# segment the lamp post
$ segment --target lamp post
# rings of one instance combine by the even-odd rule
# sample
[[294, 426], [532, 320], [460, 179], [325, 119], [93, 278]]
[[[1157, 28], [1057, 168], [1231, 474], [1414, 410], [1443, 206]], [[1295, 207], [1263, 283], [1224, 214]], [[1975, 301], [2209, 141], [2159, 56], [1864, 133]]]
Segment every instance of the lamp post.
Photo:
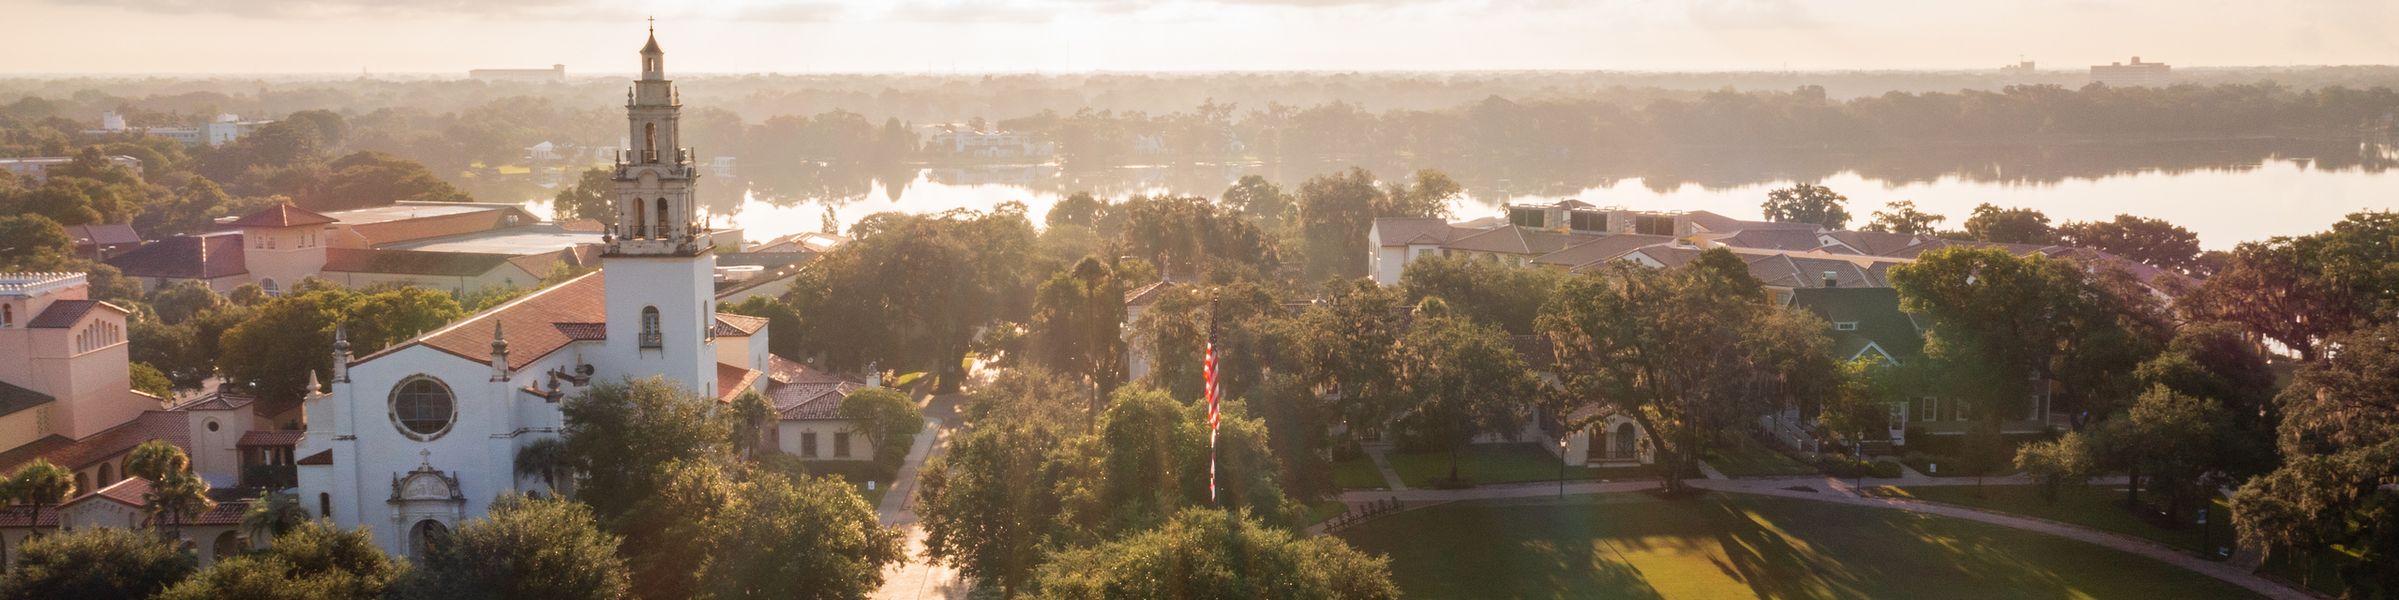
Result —
[[2203, 554], [2211, 557], [2215, 554], [2209, 546], [2210, 540], [2208, 521], [2208, 507], [2204, 504], [2198, 508], [2196, 523], [2200, 530], [2202, 543], [2200, 548]]
[[1558, 444], [1559, 450], [1560, 467], [1558, 481], [1558, 496], [1561, 500], [1564, 496], [1566, 477], [1568, 438], [1568, 434], [1561, 425]]

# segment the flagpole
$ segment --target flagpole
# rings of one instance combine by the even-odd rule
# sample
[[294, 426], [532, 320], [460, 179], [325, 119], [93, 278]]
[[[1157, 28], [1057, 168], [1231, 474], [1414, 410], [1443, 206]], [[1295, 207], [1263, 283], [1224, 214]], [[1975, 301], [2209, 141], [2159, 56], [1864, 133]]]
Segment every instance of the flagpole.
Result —
[[1215, 350], [1217, 302], [1216, 295], [1213, 289], [1210, 293], [1208, 309], [1208, 329], [1204, 361], [1204, 397], [1207, 404], [1207, 419], [1210, 432], [1210, 458], [1208, 488], [1210, 505], [1217, 505], [1217, 435], [1220, 422], [1218, 378], [1218, 365]]

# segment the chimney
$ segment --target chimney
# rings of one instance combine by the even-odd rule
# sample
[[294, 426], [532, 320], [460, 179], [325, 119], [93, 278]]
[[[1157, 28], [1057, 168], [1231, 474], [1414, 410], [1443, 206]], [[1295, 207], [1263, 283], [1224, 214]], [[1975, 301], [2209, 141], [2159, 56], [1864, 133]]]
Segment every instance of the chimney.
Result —
[[491, 362], [493, 369], [491, 381], [500, 382], [507, 381], [511, 376], [508, 358], [508, 345], [504, 338], [503, 321], [494, 318], [494, 337], [491, 343]]
[[1834, 288], [1838, 287], [1838, 271], [1822, 271], [1822, 279], [1823, 283], [1822, 287], [1827, 288]]

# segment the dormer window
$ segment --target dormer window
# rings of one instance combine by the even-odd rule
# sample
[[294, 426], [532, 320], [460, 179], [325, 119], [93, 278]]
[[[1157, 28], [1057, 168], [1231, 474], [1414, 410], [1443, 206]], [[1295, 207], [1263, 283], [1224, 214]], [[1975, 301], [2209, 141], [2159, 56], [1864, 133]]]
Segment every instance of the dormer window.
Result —
[[653, 306], [647, 306], [642, 309], [640, 324], [641, 328], [638, 340], [641, 348], [662, 348], [663, 344], [659, 310]]

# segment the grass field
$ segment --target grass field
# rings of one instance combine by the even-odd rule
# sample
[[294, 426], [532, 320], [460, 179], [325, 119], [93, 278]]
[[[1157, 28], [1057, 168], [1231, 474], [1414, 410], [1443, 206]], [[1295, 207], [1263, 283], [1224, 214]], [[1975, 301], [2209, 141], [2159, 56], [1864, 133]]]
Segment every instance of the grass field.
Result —
[[[2219, 498], [2212, 503], [2205, 547], [2196, 525], [2173, 530], [2161, 527], [2122, 508], [2124, 490], [2117, 486], [2086, 486], [2064, 489], [2055, 504], [2039, 498], [2037, 486], [2012, 485], [2004, 486], [1985, 486], [1985, 492], [1978, 498], [1972, 486], [1881, 487], [1888, 494], [2054, 520], [2143, 538], [2212, 556], [2219, 548], [2231, 546], [2234, 534], [2228, 502]], [[2336, 574], [2341, 564], [2350, 557], [2335, 548], [2310, 557], [2315, 573], [2303, 578], [2299, 561], [2288, 554], [2277, 555], [2266, 563], [2262, 572], [2293, 582], [2305, 581], [2318, 591], [2337, 596], [2342, 590]]]
[[1404, 594], [1413, 598], [2254, 598], [2247, 590], [2155, 561], [2075, 541], [1966, 521], [1891, 510], [1775, 498], [1717, 495], [1665, 501], [1646, 494], [1605, 494], [1564, 499], [1485, 500], [1451, 503], [1385, 517], [1340, 534], [1361, 549], [1387, 555]]
[[1719, 471], [1730, 477], [1812, 475], [1820, 473], [1815, 467], [1801, 463], [1746, 436], [1730, 436], [1731, 440], [1704, 454], [1704, 460]]
[[1385, 489], [1387, 486], [1379, 471], [1368, 457], [1362, 456], [1334, 464], [1334, 474], [1338, 487], [1347, 490], [1364, 490]]

